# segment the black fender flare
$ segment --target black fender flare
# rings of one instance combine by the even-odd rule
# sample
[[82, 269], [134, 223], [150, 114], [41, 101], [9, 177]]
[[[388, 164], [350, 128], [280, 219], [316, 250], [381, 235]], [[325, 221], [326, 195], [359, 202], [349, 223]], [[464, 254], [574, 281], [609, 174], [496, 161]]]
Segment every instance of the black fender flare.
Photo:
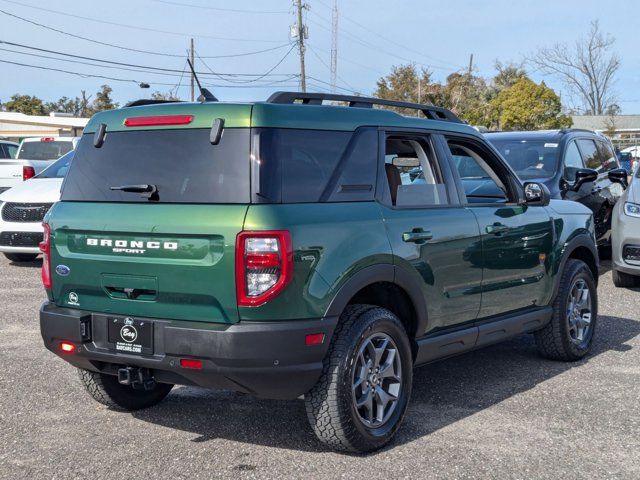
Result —
[[594, 277], [594, 279], [598, 284], [599, 256], [597, 246], [589, 234], [583, 233], [574, 237], [565, 245], [560, 262], [559, 263], [555, 281], [554, 280], [553, 295], [553, 299], [556, 296], [560, 286], [561, 277], [567, 261], [570, 257], [573, 251], [580, 247], [584, 247], [588, 249], [594, 257], [596, 270]]
[[392, 264], [378, 264], [365, 267], [352, 276], [346, 283], [342, 285], [331, 301], [325, 315], [330, 316], [340, 316], [349, 302], [357, 292], [370, 285], [380, 282], [386, 282], [394, 284], [403, 289], [407, 294], [414, 307], [417, 322], [415, 336], [420, 336], [426, 331], [427, 323], [427, 310], [422, 287], [422, 280], [419, 281], [404, 269]]

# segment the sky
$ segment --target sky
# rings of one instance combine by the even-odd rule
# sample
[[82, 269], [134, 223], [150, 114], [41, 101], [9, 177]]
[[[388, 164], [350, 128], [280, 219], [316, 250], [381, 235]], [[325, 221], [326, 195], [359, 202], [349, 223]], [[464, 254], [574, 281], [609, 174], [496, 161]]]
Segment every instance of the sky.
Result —
[[[93, 95], [105, 82], [113, 88], [113, 99], [121, 104], [134, 99], [150, 97], [152, 92], [175, 90], [182, 99], [189, 99], [188, 74], [183, 75], [190, 38], [194, 38], [197, 70], [203, 72], [201, 79], [221, 101], [250, 101], [266, 99], [275, 90], [298, 90], [299, 57], [290, 35], [290, 27], [295, 21], [292, 0], [108, 0], [62, 0], [44, 2], [35, 0], [0, 0], [0, 41], [101, 60], [162, 69], [151, 72], [136, 67], [102, 63], [0, 43], [0, 101], [5, 102], [15, 93], [34, 95], [46, 101], [78, 96], [82, 90]], [[338, 92], [370, 95], [375, 89], [377, 79], [389, 73], [393, 66], [411, 62], [430, 69], [435, 80], [442, 81], [451, 73], [468, 67], [471, 53], [477, 73], [488, 78], [494, 75], [495, 60], [519, 63], [538, 48], [559, 43], [572, 43], [588, 31], [590, 22], [598, 19], [602, 30], [616, 37], [615, 50], [622, 60], [614, 90], [623, 114], [640, 113], [640, 62], [636, 26], [640, 13], [640, 2], [629, 0], [536, 0], [337, 0], [339, 12], [338, 29]], [[330, 90], [331, 10], [334, 0], [303, 0], [310, 6], [305, 15], [309, 34], [306, 58], [309, 92]], [[569, 91], [556, 79], [529, 71], [535, 81], [543, 80], [567, 101]], [[87, 77], [17, 65], [17, 63], [113, 78]], [[149, 83], [150, 89], [140, 89], [139, 82]]]

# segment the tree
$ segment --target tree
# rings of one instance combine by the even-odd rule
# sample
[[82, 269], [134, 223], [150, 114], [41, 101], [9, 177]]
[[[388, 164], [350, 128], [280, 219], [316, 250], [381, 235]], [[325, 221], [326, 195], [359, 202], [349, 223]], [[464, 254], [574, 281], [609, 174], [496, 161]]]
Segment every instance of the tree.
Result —
[[97, 92], [95, 99], [91, 105], [91, 109], [93, 113], [118, 108], [119, 104], [114, 102], [111, 97], [112, 89], [109, 85], [102, 85], [100, 91]]
[[47, 102], [45, 105], [45, 110], [48, 112], [54, 112], [69, 113], [75, 116], [79, 116], [80, 104], [80, 100], [77, 96], [75, 99], [71, 99], [65, 96], [63, 96], [58, 100], [54, 102]]
[[497, 72], [492, 81], [492, 88], [498, 93], [507, 88], [513, 86], [516, 82], [522, 78], [528, 78], [527, 72], [524, 70], [523, 66], [510, 62], [504, 63], [497, 60], [495, 63], [495, 68]]
[[152, 93], [151, 98], [154, 100], [175, 101], [179, 101], [180, 99], [176, 94], [171, 91], [164, 93], [157, 91], [156, 91]]
[[489, 96], [489, 90], [486, 81], [480, 77], [468, 72], [464, 73], [454, 73], [448, 76], [445, 85], [439, 88], [438, 100], [441, 105], [452, 110], [458, 116], [472, 125], [478, 125], [485, 126], [489, 124], [490, 118], [490, 112], [488, 100]]
[[505, 130], [530, 130], [563, 128], [572, 126], [572, 121], [570, 117], [562, 113], [562, 106], [559, 96], [550, 88], [543, 83], [538, 84], [527, 78], [520, 78], [515, 84], [499, 93], [491, 102], [491, 108], [494, 119], [497, 123], [499, 128]]
[[[424, 103], [428, 101], [429, 96], [428, 92], [431, 84], [431, 73], [427, 70], [423, 68], [419, 73], [414, 63], [392, 67], [391, 73], [385, 77], [380, 78], [377, 82], [377, 87], [373, 96], [384, 99], [416, 103]], [[392, 108], [400, 113], [407, 115], [417, 115], [415, 110], [396, 108]]]
[[34, 96], [14, 94], [11, 98], [11, 100], [4, 105], [7, 112], [19, 112], [28, 115], [45, 115], [46, 113], [45, 107], [42, 100]]
[[620, 66], [620, 60], [617, 54], [611, 51], [616, 39], [610, 35], [601, 32], [598, 21], [593, 21], [587, 37], [578, 40], [573, 47], [563, 44], [557, 44], [551, 47], [542, 48], [534, 55], [528, 58], [529, 63], [543, 73], [555, 76], [565, 84], [583, 107], [584, 112], [588, 114], [603, 115], [608, 106], [615, 102], [613, 87], [616, 73]]

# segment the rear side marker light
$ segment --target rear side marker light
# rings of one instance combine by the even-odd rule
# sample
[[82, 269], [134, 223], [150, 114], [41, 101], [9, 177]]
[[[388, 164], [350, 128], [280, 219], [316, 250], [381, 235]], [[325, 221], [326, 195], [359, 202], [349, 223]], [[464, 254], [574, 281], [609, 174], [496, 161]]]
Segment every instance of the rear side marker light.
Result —
[[189, 369], [202, 369], [202, 361], [197, 359], [190, 359], [182, 358], [184, 359], [180, 359], [180, 365], [182, 368]]
[[323, 343], [325, 337], [324, 333], [316, 333], [314, 334], [307, 334], [305, 337], [305, 345], [308, 346], [319, 345]]
[[51, 244], [51, 231], [50, 227], [47, 223], [43, 223], [43, 227], [44, 231], [43, 236], [43, 241], [39, 244], [39, 248], [43, 255], [41, 275], [44, 288], [48, 290], [52, 288], [51, 271], [50, 246]]
[[75, 344], [68, 342], [64, 341], [59, 344], [59, 349], [64, 353], [68, 354], [72, 354], [76, 352], [76, 348]]
[[30, 166], [23, 166], [23, 173], [22, 178], [23, 176], [23, 181], [25, 181], [35, 176], [35, 171], [34, 167]]
[[193, 115], [165, 115], [163, 116], [156, 116], [134, 117], [126, 118], [123, 124], [127, 127], [158, 126], [175, 125], [184, 125], [189, 124], [193, 121], [194, 117]]
[[291, 280], [293, 275], [293, 252], [290, 232], [282, 230], [276, 231], [246, 231], [238, 234], [236, 242], [236, 281], [237, 301], [239, 306], [252, 307], [264, 304], [279, 294], [288, 284]]

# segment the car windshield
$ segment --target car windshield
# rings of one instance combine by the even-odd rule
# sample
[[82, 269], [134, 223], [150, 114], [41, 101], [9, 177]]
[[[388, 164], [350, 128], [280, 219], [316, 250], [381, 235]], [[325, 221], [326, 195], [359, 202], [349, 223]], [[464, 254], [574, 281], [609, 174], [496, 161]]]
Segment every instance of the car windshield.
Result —
[[42, 139], [41, 141], [29, 142], [23, 142], [18, 152], [17, 159], [43, 160], [56, 160], [73, 149], [73, 144], [71, 140], [65, 141]]
[[65, 177], [70, 165], [73, 158], [74, 153], [73, 151], [66, 154], [56, 161], [35, 177], [36, 178], [63, 178]]
[[555, 174], [557, 166], [558, 147], [558, 143], [552, 140], [508, 139], [510, 140], [494, 139], [489, 137], [488, 139], [503, 157], [516, 172], [519, 177], [523, 179], [542, 178], [550, 178]]

